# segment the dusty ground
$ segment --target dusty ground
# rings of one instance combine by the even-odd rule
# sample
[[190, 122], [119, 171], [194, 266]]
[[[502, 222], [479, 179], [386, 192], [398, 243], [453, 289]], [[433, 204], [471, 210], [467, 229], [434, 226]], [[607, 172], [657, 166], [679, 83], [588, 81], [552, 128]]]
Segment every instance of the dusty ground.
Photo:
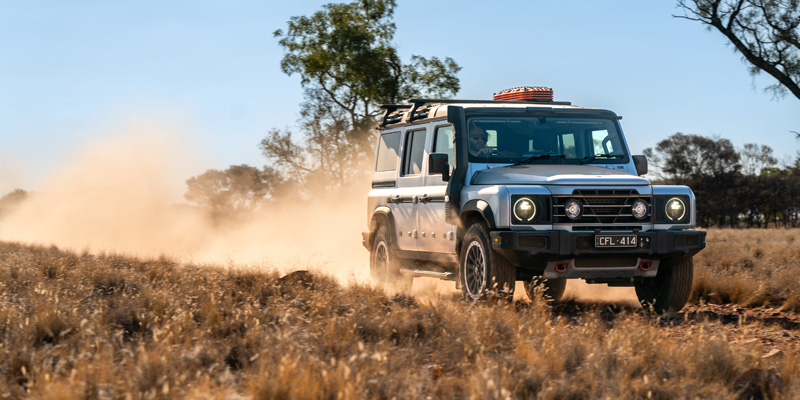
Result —
[[538, 295], [531, 302], [520, 289], [513, 304], [466, 304], [452, 283], [420, 278], [410, 293], [390, 293], [367, 284], [342, 285], [333, 277], [300, 270], [288, 274], [177, 263], [166, 258], [144, 259], [108, 254], [71, 253], [52, 247], [25, 246], [0, 242], [0, 385], [0, 397], [7, 398], [121, 398], [136, 392], [147, 398], [393, 398], [631, 398], [800, 398], [800, 315], [771, 308], [693, 303], [680, 313], [664, 317], [650, 316], [638, 305], [630, 288], [609, 288], [572, 283], [566, 300], [550, 305]]
[[[780, 311], [778, 307], [744, 307], [734, 304], [703, 303], [705, 304], [688, 304], [677, 314], [659, 318], [659, 323], [664, 337], [680, 340], [687, 340], [693, 335], [712, 331], [734, 345], [760, 351], [765, 358], [781, 357], [788, 353], [800, 357], [800, 313]], [[604, 285], [590, 285], [577, 281], [569, 281], [564, 301], [553, 307], [553, 318], [566, 318], [578, 323], [588, 314], [599, 312], [609, 325], [621, 316], [631, 313], [645, 315], [638, 302], [633, 288], [608, 287]], [[460, 299], [460, 293], [456, 291], [453, 282], [424, 279], [415, 279], [412, 294], [419, 299], [431, 301], [438, 295], [455, 300]], [[528, 299], [522, 286], [519, 282], [515, 291], [514, 300], [518, 307], [527, 307]]]
[[[747, 308], [731, 304], [687, 304], [681, 312], [669, 316], [657, 317], [662, 337], [684, 342], [696, 335], [709, 333], [719, 336], [735, 347], [740, 347], [760, 352], [763, 358], [779, 358], [788, 355], [795, 358], [800, 356], [800, 314], [791, 312], [783, 312], [771, 307], [759, 307]], [[631, 313], [644, 314], [642, 308], [637, 304], [626, 301], [616, 301], [569, 299], [553, 307], [553, 318], [566, 318], [578, 323], [588, 314], [598, 312], [610, 326], [621, 316]]]
[[764, 357], [779, 357], [787, 353], [800, 354], [800, 314], [794, 313], [781, 312], [776, 309], [767, 307], [745, 308], [730, 304], [705, 304], [701, 305], [687, 305], [675, 319], [666, 324], [664, 331], [666, 335], [679, 338], [687, 337], [706, 327], [705, 322], [711, 321], [720, 322], [713, 326], [733, 344], [760, 349]]

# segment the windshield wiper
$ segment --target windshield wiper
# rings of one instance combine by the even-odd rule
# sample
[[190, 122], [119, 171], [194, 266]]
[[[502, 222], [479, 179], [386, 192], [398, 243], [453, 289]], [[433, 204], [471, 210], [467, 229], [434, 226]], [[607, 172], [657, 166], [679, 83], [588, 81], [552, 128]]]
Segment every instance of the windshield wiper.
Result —
[[529, 163], [532, 161], [543, 159], [558, 158], [565, 158], [566, 156], [562, 154], [555, 155], [547, 154], [542, 154], [538, 155], [533, 155], [525, 157], [520, 160], [516, 163], [512, 165], [520, 165]]
[[580, 163], [581, 164], [586, 164], [592, 161], [603, 158], [606, 159], [616, 159], [624, 157], [622, 156], [624, 155], [612, 154], [595, 154], [597, 155], [584, 157]]

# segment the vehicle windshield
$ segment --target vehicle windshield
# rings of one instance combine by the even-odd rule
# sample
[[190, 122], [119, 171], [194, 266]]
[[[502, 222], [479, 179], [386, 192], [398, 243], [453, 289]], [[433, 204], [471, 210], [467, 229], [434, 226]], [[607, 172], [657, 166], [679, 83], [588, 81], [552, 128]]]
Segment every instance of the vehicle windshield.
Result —
[[486, 117], [471, 117], [467, 123], [468, 128], [469, 162], [488, 163], [536, 164], [619, 164], [628, 162], [627, 153], [615, 121], [609, 118], [549, 116], [519, 117]]

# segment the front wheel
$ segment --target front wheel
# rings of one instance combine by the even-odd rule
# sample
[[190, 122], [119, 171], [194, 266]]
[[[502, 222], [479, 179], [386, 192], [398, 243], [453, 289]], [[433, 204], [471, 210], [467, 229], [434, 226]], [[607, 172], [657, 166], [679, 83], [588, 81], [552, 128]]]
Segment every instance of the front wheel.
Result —
[[488, 230], [484, 224], [476, 223], [469, 227], [464, 237], [459, 258], [459, 277], [462, 291], [462, 295], [465, 300], [475, 301], [484, 300], [490, 297], [495, 297], [507, 300], [512, 300], [513, 296], [516, 277], [516, 269], [503, 257], [491, 248]]
[[688, 300], [691, 293], [693, 277], [693, 259], [691, 257], [683, 259], [663, 260], [659, 267], [657, 276], [635, 284], [635, 288], [637, 296], [644, 307], [658, 314], [666, 312], [676, 312], [683, 308]]
[[400, 260], [396, 258], [392, 249], [388, 228], [385, 226], [381, 226], [376, 233], [370, 256], [370, 273], [373, 280], [382, 286], [406, 291], [411, 289], [413, 277], [405, 275], [400, 272]]

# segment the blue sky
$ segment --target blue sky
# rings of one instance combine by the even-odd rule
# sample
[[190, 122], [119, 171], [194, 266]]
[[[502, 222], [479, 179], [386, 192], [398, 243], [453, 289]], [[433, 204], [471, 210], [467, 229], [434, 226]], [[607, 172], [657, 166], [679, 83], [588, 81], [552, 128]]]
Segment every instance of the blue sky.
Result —
[[[328, 1], [265, 2], [261, 1], [73, 1], [40, 1], [0, 2], [0, 196], [17, 186], [32, 191], [76, 152], [130, 120], [144, 120], [181, 130], [190, 150], [202, 154], [203, 166], [195, 172], [237, 164], [265, 165], [257, 145], [270, 129], [294, 126], [303, 94], [297, 76], [287, 77], [278, 67], [283, 54], [271, 32], [284, 28], [290, 16], [312, 14]], [[553, 87], [556, 99], [580, 105], [611, 109], [623, 116], [622, 125], [634, 154], [677, 132], [729, 138], [738, 148], [747, 142], [770, 145], [780, 160], [794, 160], [800, 144], [789, 131], [800, 131], [800, 101], [790, 96], [778, 101], [762, 89], [774, 82], [769, 76], [750, 77], [747, 66], [718, 33], [693, 22], [670, 17], [678, 11], [673, 2], [611, 1], [546, 2], [542, 1], [442, 1], [400, 0], [396, 13], [396, 43], [405, 61], [413, 54], [454, 58], [462, 67], [460, 98], [488, 98], [499, 90], [528, 84]]]

